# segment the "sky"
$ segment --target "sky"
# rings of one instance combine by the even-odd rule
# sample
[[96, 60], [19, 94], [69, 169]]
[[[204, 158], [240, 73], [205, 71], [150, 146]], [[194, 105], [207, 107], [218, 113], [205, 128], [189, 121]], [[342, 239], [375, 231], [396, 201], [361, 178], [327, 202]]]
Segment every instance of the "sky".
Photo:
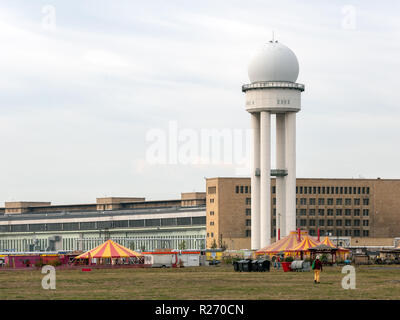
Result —
[[[181, 192], [205, 191], [205, 178], [247, 176], [243, 160], [248, 153], [246, 139], [250, 126], [250, 116], [245, 110], [245, 98], [240, 86], [248, 82], [247, 67], [252, 56], [273, 37], [291, 48], [299, 59], [300, 71], [297, 82], [305, 84], [305, 90], [302, 94], [302, 109], [297, 115], [297, 176], [304, 178], [400, 178], [400, 90], [398, 86], [400, 42], [400, 3], [396, 1], [270, 1], [266, 0], [232, 1], [104, 1], [35, 1], [3, 0], [0, 6], [0, 207], [7, 201], [50, 201], [54, 204], [93, 203], [97, 197], [112, 196], [145, 197], [150, 200], [179, 198]], [[202, 132], [222, 130], [234, 140], [234, 153], [238, 145], [245, 146], [233, 160], [212, 161], [201, 154]], [[229, 146], [224, 143], [219, 149], [229, 153]]]

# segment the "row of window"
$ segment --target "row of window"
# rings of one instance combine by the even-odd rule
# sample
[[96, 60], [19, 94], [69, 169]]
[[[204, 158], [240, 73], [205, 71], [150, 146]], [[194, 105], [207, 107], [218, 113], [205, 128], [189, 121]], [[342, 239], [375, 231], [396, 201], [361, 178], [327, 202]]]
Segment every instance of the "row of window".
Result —
[[[357, 219], [352, 220], [348, 219], [344, 220], [344, 226], [360, 226], [361, 220]], [[326, 225], [329, 226], [334, 226], [334, 224], [337, 226], [343, 226], [343, 220], [337, 220], [330, 219], [326, 220]], [[302, 227], [307, 226], [307, 220], [305, 219], [300, 219], [298, 224]], [[311, 219], [309, 220], [308, 221], [308, 226], [316, 226], [316, 222], [317, 222], [315, 219]], [[362, 220], [362, 225], [366, 227], [369, 226], [369, 220]], [[318, 220], [318, 226], [325, 226], [325, 220]], [[276, 223], [272, 224], [275, 225], [275, 224]]]
[[[348, 236], [361, 237], [361, 235], [364, 237], [369, 237], [369, 230], [362, 230], [362, 234], [360, 230], [356, 229], [352, 230], [339, 230], [339, 229], [334, 231], [334, 230], [320, 230], [320, 236], [326, 236], [324, 235], [335, 236]], [[314, 229], [309, 229], [308, 231], [309, 235], [313, 236], [317, 236], [317, 231]], [[251, 237], [251, 230], [245, 230], [245, 236], [247, 237]], [[276, 237], [277, 233], [275, 228], [273, 231], [273, 237]]]
[[[296, 186], [296, 194], [370, 194], [370, 187], [334, 187], [316, 186], [312, 187], [302, 186]], [[251, 186], [235, 186], [235, 193], [251, 193]], [[276, 192], [276, 186], [272, 186], [272, 193], [275, 194]]]
[[[325, 211], [328, 217], [329, 216], [334, 216], [334, 212], [336, 216], [342, 216], [344, 212], [345, 217], [346, 216], [360, 216], [361, 212], [361, 209], [318, 209], [318, 215], [321, 216], [325, 216]], [[315, 216], [317, 211], [315, 210], [317, 209], [296, 209], [296, 215], [299, 216], [306, 216], [308, 213], [308, 216]], [[362, 216], [369, 216], [369, 209], [362, 209]], [[246, 217], [251, 215], [251, 211], [250, 207], [245, 209], [245, 213]], [[273, 215], [276, 216], [276, 208], [274, 208], [273, 211]], [[214, 211], [210, 211], [210, 215], [214, 215]]]
[[[345, 217], [346, 216], [360, 216], [361, 210], [361, 209], [330, 209], [318, 209], [318, 211], [315, 210], [317, 209], [296, 209], [297, 215], [304, 216], [308, 214], [310, 216], [315, 216], [317, 211], [319, 216], [324, 216], [326, 211], [327, 216], [333, 216], [335, 212], [336, 217], [337, 216], [342, 216], [344, 212]], [[369, 216], [369, 209], [362, 209], [362, 215], [365, 216]], [[276, 210], [275, 208], [273, 214], [276, 215]]]
[[237, 186], [235, 187], [235, 191], [238, 195], [238, 193], [247, 193], [245, 194], [251, 193], [251, 187], [249, 186]]
[[368, 187], [330, 187], [320, 186], [316, 187], [316, 186], [312, 187], [302, 186], [297, 186], [296, 189], [296, 193], [301, 194], [369, 194], [370, 192], [370, 188]]
[[98, 230], [110, 228], [144, 227], [165, 226], [194, 225], [206, 224], [206, 217], [184, 217], [182, 218], [170, 218], [154, 219], [132, 220], [108, 221], [85, 222], [63, 223], [35, 224], [4, 225], [0, 225], [0, 232], [23, 232], [56, 231], [92, 230]]
[[[359, 198], [352, 199], [350, 198], [341, 199], [343, 198], [336, 198], [335, 201], [336, 205], [343, 205], [343, 203], [348, 206], [348, 205], [352, 205], [352, 201], [354, 205], [361, 205], [361, 199]], [[297, 205], [300, 201], [300, 205], [307, 205], [307, 198], [299, 198], [301, 199], [296, 198], [296, 203]], [[308, 204], [311, 205], [316, 205], [316, 198], [309, 198], [308, 200]], [[326, 200], [326, 204], [329, 205], [334, 205], [334, 200], [333, 198], [329, 198], [327, 199]], [[362, 203], [365, 207], [369, 205], [369, 198], [364, 198], [363, 200], [362, 198]], [[325, 198], [319, 198], [318, 201], [318, 205], [325, 205]], [[273, 203], [276, 204], [276, 198], [273, 198]]]
[[[306, 219], [300, 219], [297, 224], [301, 227], [312, 226], [316, 226], [317, 220], [313, 219], [308, 220], [308, 225]], [[344, 226], [361, 226], [361, 220], [357, 219], [353, 220], [347, 219], [345, 220], [344, 221]], [[330, 219], [326, 220], [326, 226], [332, 226], [337, 225], [335, 226], [339, 227], [343, 226], [343, 220], [335, 220]], [[369, 220], [362, 220], [362, 224], [365, 228], [369, 226]], [[319, 220], [318, 222], [318, 226], [321, 227], [325, 226], [325, 220]], [[247, 226], [251, 226], [251, 219], [246, 219], [245, 224]], [[276, 226], [276, 220], [274, 219], [272, 223], [273, 226]]]

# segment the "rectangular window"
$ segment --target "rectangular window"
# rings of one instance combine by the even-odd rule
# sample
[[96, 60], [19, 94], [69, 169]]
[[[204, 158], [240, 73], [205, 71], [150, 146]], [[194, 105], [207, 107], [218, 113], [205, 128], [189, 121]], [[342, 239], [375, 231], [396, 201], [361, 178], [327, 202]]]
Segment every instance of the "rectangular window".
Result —
[[366, 189], [366, 193], [369, 194], [370, 192], [370, 188], [368, 186]]
[[300, 186], [300, 194], [303, 194], [303, 188], [304, 187]]
[[250, 208], [246, 208], [246, 212], [245, 210], [246, 216], [250, 216], [251, 214], [251, 209]]
[[306, 205], [306, 198], [301, 198], [300, 201], [301, 206], [302, 205]]
[[210, 201], [210, 203], [214, 203], [214, 200], [216, 199], [211, 198]]
[[240, 186], [240, 193], [243, 193], [244, 191], [244, 187], [242, 186]]
[[248, 237], [251, 237], [251, 230], [246, 230], [245, 234], [247, 238]]
[[342, 205], [343, 202], [341, 198], [337, 198], [336, 201], [336, 205]]
[[342, 216], [342, 209], [336, 209], [336, 216]]
[[354, 225], [355, 226], [360, 226], [360, 220], [358, 219], [356, 219], [353, 221]]
[[324, 226], [324, 224], [325, 220], [320, 219], [319, 222], [319, 226]]
[[318, 212], [319, 216], [324, 216], [325, 211], [323, 210], [325, 209], [319, 209]]
[[351, 230], [345, 230], [345, 236], [351, 236]]
[[323, 186], [322, 189], [322, 194], [325, 194], [325, 186]]
[[236, 186], [236, 193], [239, 193], [239, 186]]
[[313, 194], [316, 194], [316, 187], [313, 187]]
[[325, 203], [324, 199], [325, 200], [324, 198], [319, 198], [318, 201], [318, 205], [324, 205]]
[[319, 185], [318, 190], [318, 194], [321, 194], [321, 187]]
[[369, 220], [363, 220], [363, 226], [369, 226]]
[[316, 201], [316, 199], [314, 198], [310, 198], [309, 201], [309, 205], [315, 205]]
[[208, 194], [215, 194], [216, 192], [216, 187], [214, 186], [212, 187], [208, 187]]
[[365, 237], [369, 237], [369, 230], [363, 230], [363, 236]]
[[342, 230], [336, 230], [336, 235], [338, 236], [342, 236]]
[[345, 209], [345, 215], [347, 216], [351, 216], [351, 209]]
[[315, 209], [309, 209], [309, 215], [311, 216], [315, 216]]
[[306, 209], [300, 209], [300, 214], [301, 216], [305, 216], [306, 214]]
[[[276, 192], [276, 186], [272, 186], [272, 193], [275, 194]], [[297, 187], [296, 188], [297, 190]], [[297, 192], [296, 191], [296, 193], [297, 193]]]
[[276, 205], [276, 198], [273, 198], [272, 201], [273, 201], [273, 205]]
[[351, 205], [351, 198], [346, 198], [345, 201], [345, 205]]
[[345, 222], [345, 226], [351, 226], [351, 220], [350, 219], [346, 219]]
[[[183, 218], [177, 218], [177, 225], [190, 225], [191, 223], [191, 218], [189, 217], [185, 217]], [[147, 219], [146, 221], [146, 226], [147, 224]]]
[[[192, 217], [192, 224], [195, 225], [206, 225], [206, 217], [202, 216], [204, 217]], [[167, 218], [171, 220], [169, 223], [172, 223], [172, 225], [176, 225], [177, 223], [176, 218]], [[163, 219], [161, 220], [162, 224], [167, 222], [163, 222], [163, 220], [167, 220], [168, 219]]]
[[251, 226], [251, 219], [246, 219], [246, 226]]
[[327, 209], [327, 215], [329, 216], [333, 216], [333, 211], [334, 213], [333, 209]]
[[335, 190], [335, 194], [339, 194], [339, 187], [336, 187]]
[[367, 205], [365, 206], [369, 205], [369, 200], [370, 199], [367, 198], [363, 199], [363, 205]]
[[249, 191], [249, 187], [247, 186], [245, 186], [245, 193], [248, 193]]
[[359, 237], [360, 235], [360, 230], [353, 230], [353, 233], [354, 237]]
[[355, 198], [354, 201], [354, 205], [360, 205], [360, 198]]
[[251, 198], [246, 198], [246, 205], [251, 205]]
[[336, 220], [336, 226], [342, 226], [342, 220]]
[[316, 233], [315, 229], [311, 229], [310, 228], [309, 233], [311, 236], [315, 236], [316, 234]]
[[310, 219], [309, 222], [309, 226], [315, 226], [315, 220], [314, 219]]
[[363, 216], [369, 216], [369, 209], [363, 209]]
[[300, 219], [300, 226], [306, 226], [306, 224], [307, 220], [303, 219]]
[[333, 221], [335, 220], [329, 219], [327, 221], [327, 226], [333, 226]]
[[345, 194], [349, 193], [346, 191], [348, 190], [347, 187], [344, 187], [344, 194]]
[[328, 198], [327, 201], [328, 206], [329, 205], [333, 205], [333, 198]]
[[354, 216], [360, 216], [360, 209], [354, 209]]

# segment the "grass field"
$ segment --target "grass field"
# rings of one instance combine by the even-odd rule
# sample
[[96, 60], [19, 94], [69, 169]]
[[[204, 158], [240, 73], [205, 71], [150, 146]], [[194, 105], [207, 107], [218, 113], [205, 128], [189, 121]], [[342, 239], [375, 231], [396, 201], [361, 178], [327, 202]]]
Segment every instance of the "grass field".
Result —
[[41, 288], [42, 275], [39, 270], [31, 271], [0, 271], [0, 299], [147, 299], [175, 299], [179, 300], [192, 299], [198, 300], [227, 299], [354, 299], [400, 299], [400, 268], [391, 266], [385, 267], [361, 266], [356, 268], [356, 290], [344, 290], [341, 286], [342, 277], [346, 275], [341, 273], [341, 267], [326, 267], [321, 275], [321, 284], [314, 284], [312, 272], [297, 273], [293, 272], [285, 273], [281, 270], [262, 273], [244, 273], [234, 272], [232, 266], [223, 266], [171, 269], [102, 269], [89, 272], [83, 272], [79, 269], [75, 270], [58, 270], [56, 276], [56, 290], [45, 290]]

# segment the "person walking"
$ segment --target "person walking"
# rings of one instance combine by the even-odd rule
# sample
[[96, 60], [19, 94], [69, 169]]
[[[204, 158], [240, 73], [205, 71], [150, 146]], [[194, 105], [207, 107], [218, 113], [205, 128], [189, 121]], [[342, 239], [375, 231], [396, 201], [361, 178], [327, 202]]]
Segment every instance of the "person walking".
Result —
[[314, 270], [314, 283], [320, 283], [320, 272], [322, 272], [322, 263], [319, 258], [319, 256], [317, 256], [312, 265], [312, 269]]

